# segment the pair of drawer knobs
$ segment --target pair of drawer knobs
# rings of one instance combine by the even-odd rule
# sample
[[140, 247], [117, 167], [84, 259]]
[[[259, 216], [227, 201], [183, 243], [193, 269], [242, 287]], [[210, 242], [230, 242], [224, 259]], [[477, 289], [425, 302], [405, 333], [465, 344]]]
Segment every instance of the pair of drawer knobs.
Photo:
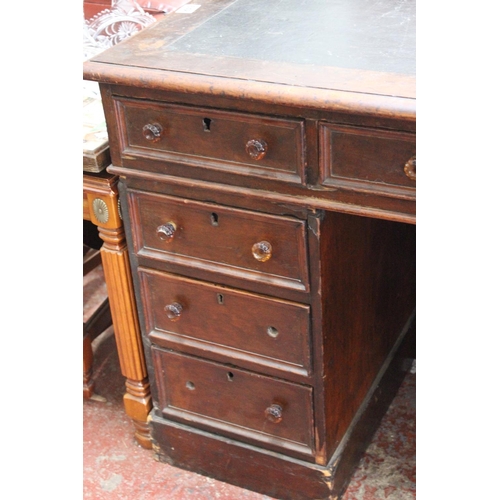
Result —
[[[264, 139], [252, 139], [246, 142], [245, 149], [248, 155], [254, 160], [258, 161], [264, 158], [268, 151], [268, 145]], [[143, 128], [143, 135], [145, 139], [153, 143], [157, 142], [161, 139], [163, 132], [163, 128], [160, 124], [154, 123], [146, 124]]]
[[[251, 139], [246, 143], [245, 148], [246, 152], [253, 160], [258, 161], [264, 158], [268, 151], [268, 146], [265, 140], [261, 139]], [[160, 124], [154, 123], [156, 124], [148, 124], [143, 127], [143, 135], [145, 139], [151, 142], [155, 142], [159, 141], [164, 130]], [[405, 175], [411, 180], [416, 181], [416, 157], [411, 157], [403, 168]]]
[[[260, 262], [265, 262], [269, 260], [272, 256], [272, 245], [267, 241], [261, 241], [254, 244], [251, 249], [253, 257]], [[157, 227], [156, 232], [158, 238], [163, 241], [169, 242], [173, 240], [177, 229], [176, 223], [172, 222], [167, 223]]]
[[[164, 309], [168, 319], [172, 321], [177, 321], [181, 317], [183, 310], [183, 306], [178, 302], [173, 302], [165, 306]], [[269, 326], [266, 331], [268, 335], [272, 338], [276, 339], [279, 334], [279, 330], [273, 326]]]

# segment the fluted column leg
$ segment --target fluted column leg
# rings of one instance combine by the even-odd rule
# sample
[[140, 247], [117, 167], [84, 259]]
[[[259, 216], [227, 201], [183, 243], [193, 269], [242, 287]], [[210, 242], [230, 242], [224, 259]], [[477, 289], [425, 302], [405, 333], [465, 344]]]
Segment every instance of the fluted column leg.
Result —
[[92, 221], [98, 228], [100, 236], [104, 243], [101, 248], [101, 257], [108, 294], [110, 309], [116, 341], [121, 371], [126, 379], [124, 401], [125, 411], [132, 420], [135, 427], [135, 437], [139, 444], [146, 448], [152, 448], [147, 418], [152, 406], [150, 388], [141, 337], [125, 235], [118, 205], [117, 177], [103, 173], [99, 175], [84, 175], [84, 218]]
[[104, 242], [101, 251], [102, 262], [108, 293], [122, 375], [127, 378], [124, 399], [125, 411], [134, 422], [136, 439], [144, 447], [151, 448], [150, 435], [147, 423], [147, 418], [152, 406], [150, 390], [144, 358], [144, 353], [140, 335], [140, 330], [132, 284], [132, 280], [124, 233], [122, 228], [109, 229], [98, 226], [100, 236]]

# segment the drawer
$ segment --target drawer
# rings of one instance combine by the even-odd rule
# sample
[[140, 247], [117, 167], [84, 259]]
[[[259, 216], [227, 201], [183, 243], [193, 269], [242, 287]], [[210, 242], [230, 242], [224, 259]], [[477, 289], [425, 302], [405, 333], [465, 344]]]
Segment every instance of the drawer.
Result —
[[235, 437], [245, 441], [254, 442], [271, 449], [285, 449], [289, 452], [306, 455], [311, 455], [313, 447], [313, 435], [312, 388], [295, 384], [263, 375], [157, 348], [153, 346], [152, 351], [156, 382], [158, 386], [159, 407], [164, 417], [187, 422], [191, 425], [214, 431], [219, 434]]
[[320, 126], [320, 145], [321, 181], [323, 185], [346, 186], [355, 189], [376, 191], [394, 195], [415, 192], [416, 184], [416, 139], [414, 134], [402, 132], [398, 132], [342, 126], [322, 122]]
[[122, 153], [153, 158], [239, 174], [283, 180], [290, 182], [301, 183], [304, 178], [305, 153], [303, 120], [274, 118], [263, 116], [188, 107], [148, 101], [143, 101], [120, 98], [115, 100]]
[[211, 271], [247, 280], [253, 280], [291, 289], [308, 291], [308, 271], [306, 249], [306, 221], [288, 217], [268, 215], [207, 203], [130, 190], [129, 195], [134, 251], [140, 256], [163, 260], [173, 264]]
[[144, 302], [147, 333], [158, 344], [197, 354], [232, 362], [241, 366], [251, 367], [256, 364], [263, 368], [282, 370], [289, 376], [292, 372], [306, 377], [310, 371], [310, 307], [306, 305], [249, 293], [147, 269], [138, 268]]

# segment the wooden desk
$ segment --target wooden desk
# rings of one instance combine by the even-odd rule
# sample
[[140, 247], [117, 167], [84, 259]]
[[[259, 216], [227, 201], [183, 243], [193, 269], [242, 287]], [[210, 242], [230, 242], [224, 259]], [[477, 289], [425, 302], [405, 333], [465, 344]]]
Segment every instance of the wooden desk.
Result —
[[108, 125], [113, 173], [120, 177], [119, 187], [138, 309], [153, 398], [150, 421], [156, 454], [161, 460], [279, 498], [290, 499], [338, 498], [409, 365], [408, 347], [414, 343], [415, 293], [415, 200], [416, 196], [414, 10], [413, 2], [356, 0], [318, 1], [213, 0], [196, 2], [202, 6], [190, 15], [175, 14], [85, 64], [85, 78], [99, 81]]
[[151, 448], [150, 433], [147, 424], [147, 417], [152, 405], [143, 347], [141, 340], [126, 243], [118, 202], [117, 177], [104, 171], [98, 174], [83, 173], [83, 219], [92, 221], [98, 228], [100, 236], [104, 242], [101, 251], [102, 263], [107, 289], [122, 374], [126, 377], [126, 393], [124, 397], [125, 411], [134, 423], [136, 440], [145, 448]]

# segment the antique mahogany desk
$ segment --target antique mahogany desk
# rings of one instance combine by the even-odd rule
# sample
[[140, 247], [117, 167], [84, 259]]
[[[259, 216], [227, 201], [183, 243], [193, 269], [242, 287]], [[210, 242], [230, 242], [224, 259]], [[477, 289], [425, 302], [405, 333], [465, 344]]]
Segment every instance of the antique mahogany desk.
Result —
[[100, 82], [111, 147], [112, 173], [119, 176], [120, 196], [153, 402], [149, 420], [156, 457], [168, 463], [283, 499], [338, 499], [407, 368], [414, 336], [415, 298], [415, 257], [416, 131], [414, 2], [395, 0], [279, 0], [200, 0], [192, 14], [175, 13], [85, 64], [84, 78]]

